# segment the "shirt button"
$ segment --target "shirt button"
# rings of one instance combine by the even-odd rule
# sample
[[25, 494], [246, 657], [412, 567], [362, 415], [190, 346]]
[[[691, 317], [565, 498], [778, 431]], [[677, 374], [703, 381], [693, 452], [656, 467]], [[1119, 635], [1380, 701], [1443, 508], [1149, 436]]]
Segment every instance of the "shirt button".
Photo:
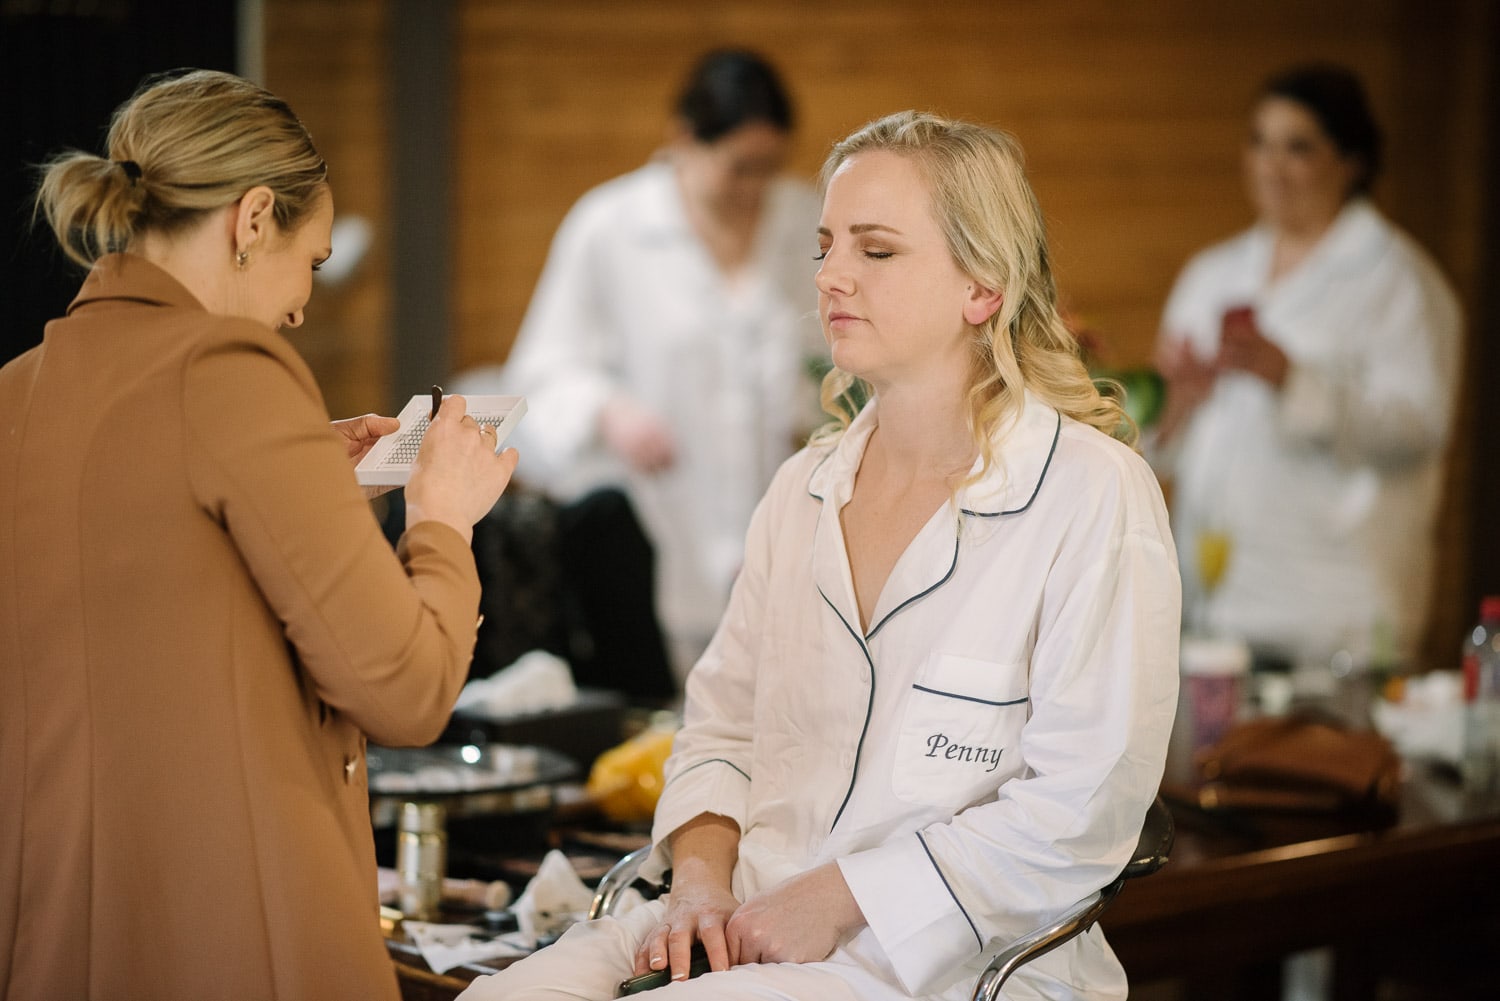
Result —
[[346, 756], [344, 766], [346, 784], [352, 782], [358, 763], [357, 757], [351, 756]]

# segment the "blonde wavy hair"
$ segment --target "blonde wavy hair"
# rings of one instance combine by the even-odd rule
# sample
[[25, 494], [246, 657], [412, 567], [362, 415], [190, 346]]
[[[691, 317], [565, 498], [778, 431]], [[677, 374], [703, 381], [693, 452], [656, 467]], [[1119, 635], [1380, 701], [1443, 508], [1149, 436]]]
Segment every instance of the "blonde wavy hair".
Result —
[[[821, 177], [824, 191], [837, 168], [856, 154], [877, 150], [895, 153], [915, 164], [930, 193], [935, 215], [957, 267], [983, 286], [1003, 291], [1003, 303], [993, 316], [973, 329], [972, 373], [968, 386], [970, 426], [983, 464], [975, 480], [995, 464], [994, 434], [1020, 413], [1026, 389], [1063, 414], [1133, 445], [1138, 431], [1119, 403], [1117, 385], [1095, 383], [1082, 362], [1078, 342], [1061, 319], [1041, 211], [1024, 174], [1022, 148], [1012, 136], [990, 128], [908, 110], [871, 122], [834, 145], [823, 166]], [[871, 388], [852, 374], [833, 367], [823, 378], [821, 397], [824, 410], [836, 419], [814, 438], [815, 442], [835, 438], [847, 427]]]
[[150, 230], [166, 233], [189, 226], [207, 212], [232, 204], [254, 186], [267, 185], [275, 195], [273, 216], [282, 233], [292, 232], [316, 204], [327, 182], [327, 167], [306, 130], [286, 103], [252, 82], [224, 72], [197, 70], [173, 77], [148, 79], [113, 115], [106, 142], [106, 157], [73, 150], [59, 155], [43, 166], [33, 214], [43, 213], [67, 256], [86, 267], [105, 254], [126, 249], [137, 234]]

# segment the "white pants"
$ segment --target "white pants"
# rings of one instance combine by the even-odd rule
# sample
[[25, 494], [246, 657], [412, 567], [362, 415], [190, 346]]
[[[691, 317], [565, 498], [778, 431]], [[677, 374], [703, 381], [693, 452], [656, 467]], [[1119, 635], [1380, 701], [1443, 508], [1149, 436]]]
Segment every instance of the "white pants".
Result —
[[[633, 975], [634, 954], [642, 938], [659, 925], [665, 906], [660, 899], [637, 907], [619, 919], [609, 917], [575, 924], [558, 941], [494, 975], [478, 978], [460, 995], [459, 1001], [611, 1001], [621, 981]], [[840, 947], [826, 960], [815, 963], [751, 964], [672, 983], [647, 994], [663, 1001], [969, 1001], [978, 971], [968, 972], [941, 993], [915, 998]], [[1052, 965], [1065, 972], [1071, 968], [1066, 948], [1032, 961], [1007, 980], [1001, 996], [1008, 1001], [1075, 1001], [1083, 996], [1095, 1001], [1125, 1001], [1124, 982], [1081, 995], [1043, 970]], [[1098, 935], [1097, 927], [1084, 934]]]
[[[478, 978], [460, 996], [460, 1001], [606, 1001], [615, 998], [619, 982], [633, 975], [633, 962], [638, 943], [659, 924], [664, 905], [655, 901], [636, 908], [620, 919], [606, 918], [575, 924], [558, 941], [494, 975]], [[670, 984], [649, 995], [673, 1001], [866, 1001], [909, 997], [897, 987], [875, 977], [870, 971], [847, 960], [840, 962], [838, 951], [828, 961], [805, 964], [782, 963], [748, 965]]]

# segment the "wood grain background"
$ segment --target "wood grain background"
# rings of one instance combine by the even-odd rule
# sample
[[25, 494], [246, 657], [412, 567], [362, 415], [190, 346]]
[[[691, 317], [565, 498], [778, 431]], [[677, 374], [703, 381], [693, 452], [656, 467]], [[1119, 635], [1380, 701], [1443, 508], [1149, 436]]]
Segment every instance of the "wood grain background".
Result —
[[[1178, 268], [1193, 251], [1248, 224], [1252, 217], [1240, 183], [1239, 156], [1249, 104], [1261, 79], [1290, 62], [1317, 58], [1344, 62], [1363, 76], [1388, 139], [1388, 170], [1374, 190], [1380, 206], [1433, 252], [1458, 287], [1470, 317], [1474, 357], [1495, 341], [1495, 299], [1488, 291], [1495, 255], [1494, 56], [1500, 48], [1500, 18], [1487, 0], [1271, 0], [1249, 5], [1181, 0], [1123, 3], [1100, 0], [957, 0], [953, 2], [741, 0], [444, 0], [453, 24], [453, 157], [431, 167], [451, 180], [451, 329], [421, 333], [445, 338], [456, 368], [505, 359], [558, 222], [585, 189], [641, 164], [664, 139], [674, 92], [694, 57], [710, 46], [733, 44], [760, 49], [783, 69], [801, 114], [793, 170], [811, 177], [831, 142], [873, 117], [910, 106], [983, 121], [1015, 132], [1027, 150], [1030, 175], [1047, 216], [1065, 299], [1123, 365], [1148, 359], [1162, 304]], [[382, 0], [264, 0], [266, 82], [298, 109], [333, 166], [338, 209], [366, 216], [380, 233], [389, 227], [391, 131], [389, 65], [402, 54]], [[378, 243], [352, 281], [318, 293], [298, 338], [338, 415], [375, 409], [390, 397], [391, 252]], [[1476, 369], [1472, 364], [1438, 545], [1444, 570], [1425, 660], [1453, 667], [1459, 632], [1473, 616], [1471, 552], [1486, 525], [1471, 501], [1476, 448]]]

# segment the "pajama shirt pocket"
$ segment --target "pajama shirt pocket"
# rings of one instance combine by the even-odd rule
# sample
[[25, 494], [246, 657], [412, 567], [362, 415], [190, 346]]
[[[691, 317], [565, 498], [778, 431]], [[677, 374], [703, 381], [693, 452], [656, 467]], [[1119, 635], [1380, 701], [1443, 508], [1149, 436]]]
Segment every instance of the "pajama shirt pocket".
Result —
[[1016, 745], [1028, 715], [1027, 674], [1025, 663], [1006, 664], [935, 652], [920, 671], [908, 694], [893, 764], [892, 789], [897, 798], [916, 804], [947, 806], [957, 810], [988, 797], [1012, 771], [1020, 753]]

